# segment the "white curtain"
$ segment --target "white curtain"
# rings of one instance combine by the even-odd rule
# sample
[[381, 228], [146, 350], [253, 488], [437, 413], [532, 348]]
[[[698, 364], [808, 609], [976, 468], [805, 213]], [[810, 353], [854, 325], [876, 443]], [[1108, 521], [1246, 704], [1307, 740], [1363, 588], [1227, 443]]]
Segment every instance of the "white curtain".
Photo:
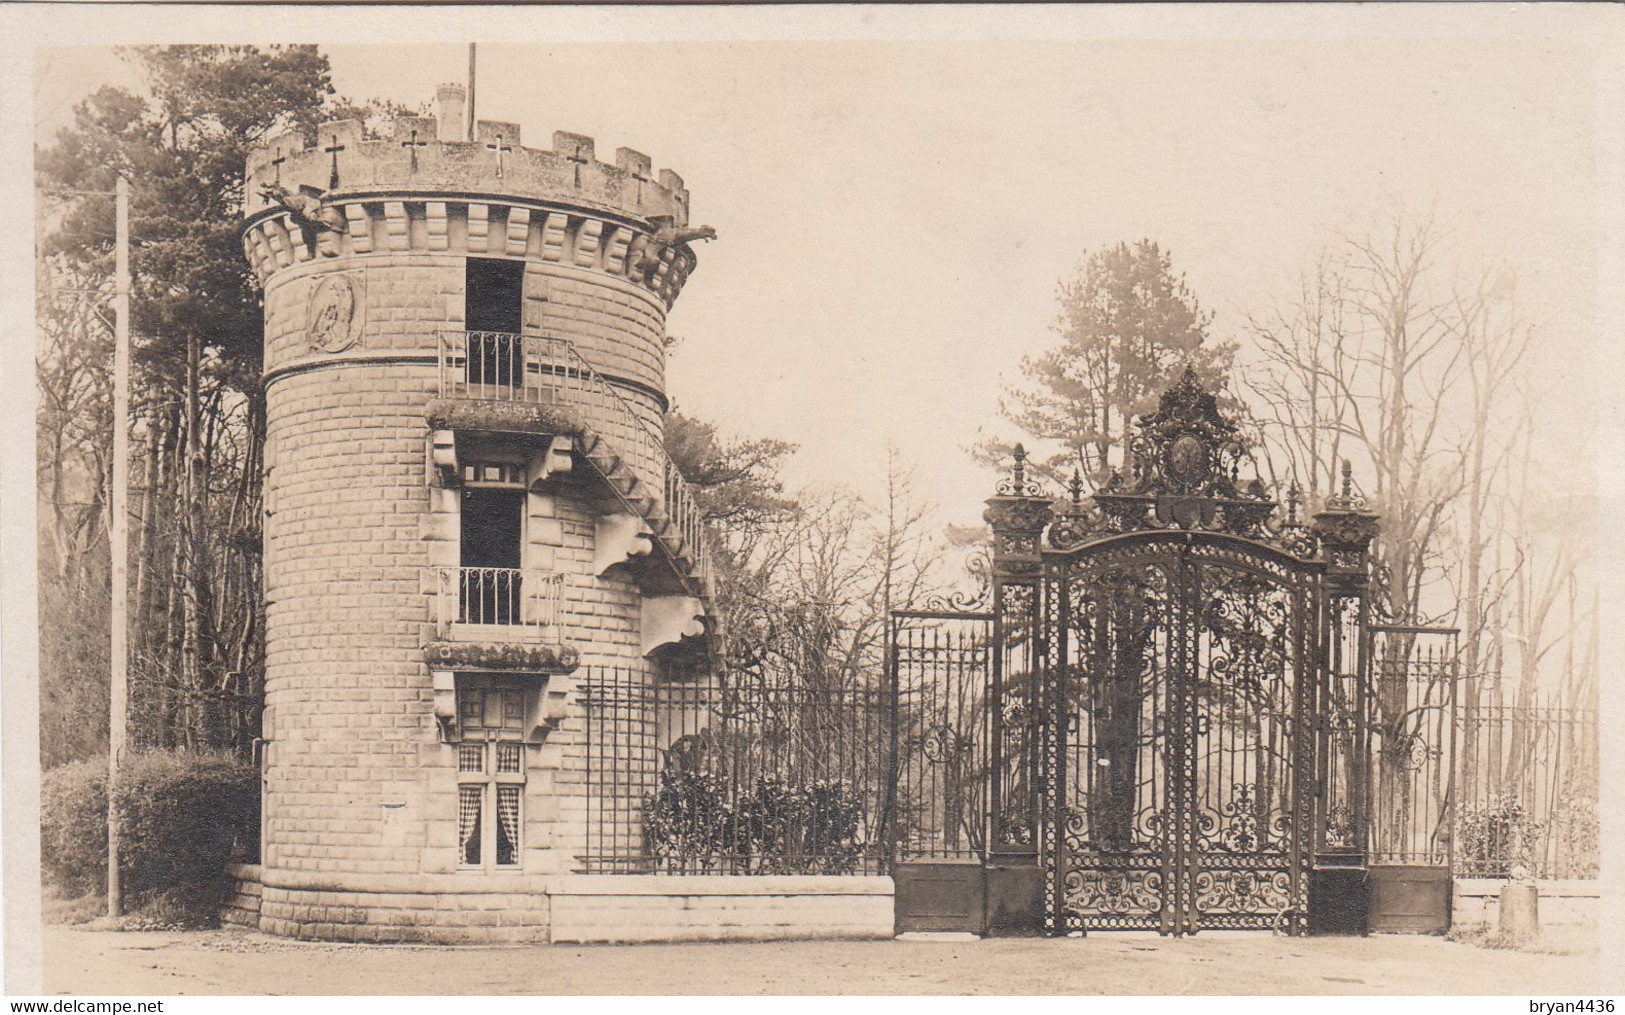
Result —
[[473, 785], [460, 785], [459, 836], [462, 861], [466, 864], [477, 864], [481, 862], [480, 849], [480, 822], [483, 800], [483, 786]]
[[503, 785], [498, 787], [497, 810], [499, 824], [498, 828], [505, 841], [498, 844], [498, 863], [516, 863], [519, 838], [520, 806], [522, 787], [515, 785]]

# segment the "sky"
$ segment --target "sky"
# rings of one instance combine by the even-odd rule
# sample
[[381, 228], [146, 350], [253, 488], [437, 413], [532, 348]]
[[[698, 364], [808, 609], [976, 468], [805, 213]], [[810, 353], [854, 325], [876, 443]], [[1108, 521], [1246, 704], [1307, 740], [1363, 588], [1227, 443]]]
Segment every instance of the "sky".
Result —
[[[1124, 22], [1078, 10], [979, 21], [953, 39], [945, 17], [905, 23], [876, 10], [710, 22], [668, 21], [682, 29], [554, 11], [523, 26], [540, 41], [498, 43], [478, 31], [478, 116], [520, 122], [530, 145], [545, 147], [555, 128], [595, 135], [600, 153], [627, 144], [684, 175], [695, 219], [717, 228], [668, 323], [681, 342], [671, 359], [667, 386], [678, 407], [740, 436], [784, 438], [801, 446], [788, 471], [792, 484], [845, 484], [872, 498], [883, 491], [888, 446], [895, 446], [939, 522], [975, 523], [995, 478], [965, 450], [984, 435], [1017, 436], [997, 415], [1001, 387], [1016, 379], [1021, 358], [1054, 342], [1055, 287], [1091, 250], [1144, 237], [1159, 241], [1214, 319], [1213, 337], [1244, 339], [1244, 319], [1290, 297], [1300, 269], [1341, 236], [1362, 234], [1400, 211], [1444, 223], [1465, 270], [1502, 261], [1517, 268], [1524, 305], [1541, 335], [1536, 370], [1565, 393], [1560, 412], [1581, 420], [1594, 411], [1599, 180], [1595, 49], [1573, 26], [1488, 32], [1423, 25], [1413, 32], [1379, 31], [1361, 18], [1265, 22], [1251, 32], [1202, 30], [1198, 12], [1173, 7], [1169, 18]], [[323, 37], [341, 95], [423, 104], [439, 81], [465, 80], [466, 45], [350, 42], [342, 30]], [[103, 82], [134, 84], [135, 74], [104, 47], [38, 50], [35, 91], [38, 132], [66, 122], [73, 102]], [[610, 32], [660, 41], [590, 41]], [[1561, 454], [1564, 427], [1552, 426], [1545, 436]]]

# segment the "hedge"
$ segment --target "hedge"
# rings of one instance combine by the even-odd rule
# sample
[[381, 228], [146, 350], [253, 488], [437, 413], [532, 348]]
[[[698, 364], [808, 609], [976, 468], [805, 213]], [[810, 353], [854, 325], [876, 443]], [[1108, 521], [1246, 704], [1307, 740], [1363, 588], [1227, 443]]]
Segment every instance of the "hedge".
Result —
[[[149, 752], [131, 756], [122, 767], [114, 792], [123, 824], [121, 871], [126, 902], [132, 911], [161, 911], [167, 918], [210, 923], [228, 885], [225, 864], [250, 857], [258, 836], [259, 780], [254, 767], [225, 754]], [[66, 897], [75, 897], [104, 890], [106, 873], [106, 762], [93, 760], [62, 766], [44, 773], [42, 784], [42, 867], [46, 882]]]

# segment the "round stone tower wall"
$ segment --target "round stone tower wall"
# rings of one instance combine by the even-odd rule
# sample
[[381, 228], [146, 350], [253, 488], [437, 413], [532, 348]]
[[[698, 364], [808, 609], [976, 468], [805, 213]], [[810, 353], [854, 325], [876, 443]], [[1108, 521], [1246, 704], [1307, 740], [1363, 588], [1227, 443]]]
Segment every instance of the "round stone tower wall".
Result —
[[[480, 122], [474, 143], [440, 142], [433, 118], [405, 118], [387, 139], [365, 139], [353, 120], [324, 124], [313, 141], [285, 134], [249, 156], [244, 249], [264, 289], [267, 462], [264, 575], [267, 604], [262, 928], [279, 934], [358, 940], [546, 940], [548, 877], [572, 870], [581, 845], [582, 717], [566, 708], [546, 741], [524, 744], [522, 862], [501, 872], [461, 869], [458, 838], [459, 746], [443, 737], [446, 705], [425, 651], [441, 631], [439, 569], [457, 567], [457, 488], [437, 466], [433, 412], [458, 390], [457, 343], [467, 343], [465, 281], [469, 257], [523, 263], [522, 336], [538, 376], [562, 394], [535, 406], [608, 443], [650, 488], [660, 489], [665, 316], [695, 261], [677, 237], [687, 222], [687, 192], [674, 172], [651, 173], [648, 157], [622, 148], [613, 166], [595, 161], [592, 138], [559, 132], [550, 151], [523, 148], [516, 124]], [[629, 578], [601, 576], [592, 501], [567, 495], [526, 495], [524, 567], [567, 576], [561, 635], [581, 665], [642, 671], [639, 590]]]

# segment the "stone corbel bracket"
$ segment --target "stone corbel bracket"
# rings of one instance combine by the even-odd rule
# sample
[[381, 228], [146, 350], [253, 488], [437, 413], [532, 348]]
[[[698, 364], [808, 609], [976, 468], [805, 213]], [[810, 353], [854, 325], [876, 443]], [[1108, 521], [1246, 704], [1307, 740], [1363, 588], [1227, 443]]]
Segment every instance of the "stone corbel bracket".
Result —
[[448, 429], [438, 429], [431, 432], [429, 444], [430, 465], [433, 472], [433, 478], [438, 479], [438, 486], [453, 487], [461, 485], [461, 475], [459, 470], [455, 431]]
[[573, 464], [574, 437], [566, 435], [555, 435], [528, 462], [526, 468], [526, 486], [534, 490], [554, 475], [572, 472]]
[[456, 716], [456, 691], [454, 671], [448, 670], [436, 669], [432, 671], [433, 703], [433, 713], [436, 720], [441, 743], [451, 743], [455, 738]]
[[576, 688], [577, 682], [573, 674], [559, 673], [548, 677], [536, 697], [535, 708], [532, 718], [531, 739], [544, 740], [566, 718], [569, 698]]
[[641, 611], [642, 653], [646, 657], [662, 646], [674, 644], [686, 637], [699, 637], [706, 633], [706, 613], [704, 603], [697, 597], [673, 595], [669, 596], [650, 596], [643, 598]]
[[595, 575], [603, 576], [610, 568], [650, 554], [654, 548], [652, 530], [641, 517], [629, 513], [612, 513], [599, 516], [596, 520], [595, 554], [593, 566]]

